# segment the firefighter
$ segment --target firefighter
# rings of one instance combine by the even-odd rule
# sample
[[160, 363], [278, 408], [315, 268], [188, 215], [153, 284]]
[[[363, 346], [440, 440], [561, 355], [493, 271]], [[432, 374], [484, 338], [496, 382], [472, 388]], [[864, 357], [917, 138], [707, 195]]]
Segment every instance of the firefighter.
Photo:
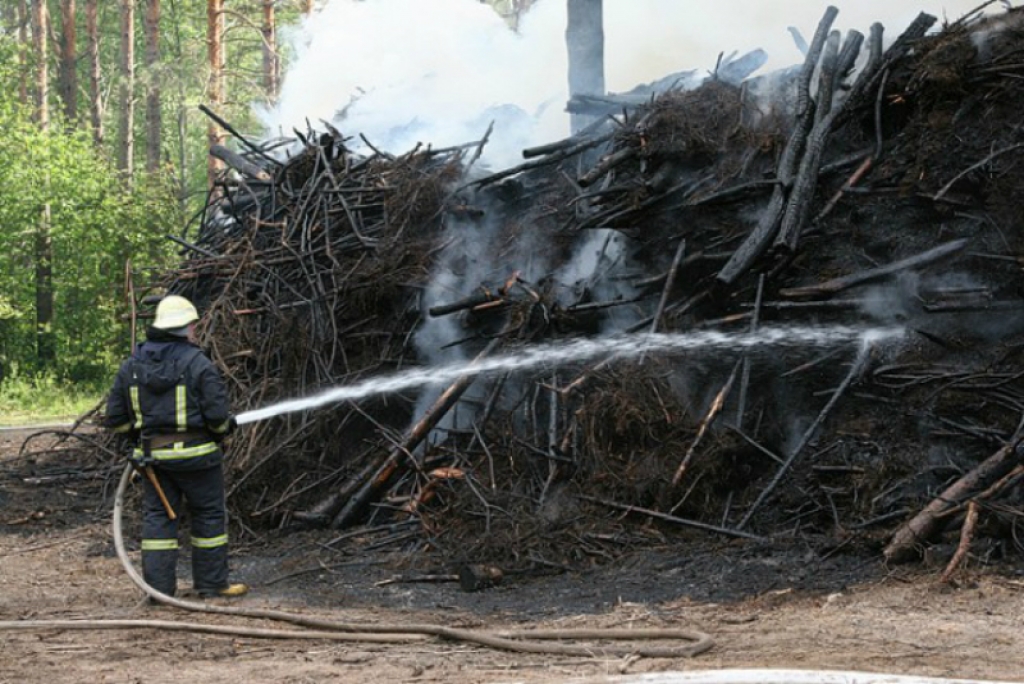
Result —
[[200, 597], [240, 597], [249, 591], [245, 584], [228, 582], [228, 540], [221, 442], [238, 424], [231, 413], [226, 387], [218, 369], [196, 344], [195, 324], [199, 317], [195, 306], [184, 297], [169, 294], [158, 303], [154, 323], [147, 329], [146, 338], [120, 366], [107, 402], [106, 426], [133, 439], [134, 447], [132, 456], [138, 469], [151, 469], [159, 489], [148, 478], [143, 478], [142, 564], [145, 581], [158, 591], [174, 597], [177, 588], [178, 516], [184, 499], [190, 518], [193, 587]]

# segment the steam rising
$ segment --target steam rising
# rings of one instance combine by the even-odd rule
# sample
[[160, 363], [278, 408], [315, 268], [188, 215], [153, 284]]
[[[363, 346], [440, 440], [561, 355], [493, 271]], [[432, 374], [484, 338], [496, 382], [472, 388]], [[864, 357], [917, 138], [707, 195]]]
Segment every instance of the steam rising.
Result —
[[[272, 136], [306, 128], [306, 122], [330, 121], [348, 135], [365, 134], [376, 146], [402, 153], [420, 142], [439, 147], [480, 139], [491, 120], [496, 126], [484, 158], [498, 169], [518, 162], [521, 148], [558, 139], [568, 135], [566, 50], [565, 46], [566, 0], [539, 0], [522, 20], [517, 34], [487, 5], [475, 0], [332, 0], [300, 26], [291, 39], [297, 58], [285, 77], [279, 106], [261, 114]], [[622, 92], [675, 72], [696, 70], [698, 78], [714, 68], [719, 54], [763, 48], [770, 56], [763, 73], [802, 62], [802, 55], [787, 28], [793, 26], [808, 40], [829, 3], [841, 9], [835, 29], [857, 29], [866, 34], [871, 23], [881, 21], [891, 42], [921, 10], [952, 22], [978, 5], [978, 0], [892, 0], [885, 2], [805, 0], [771, 3], [762, 0], [696, 1], [667, 0], [604, 0], [607, 89]]]
[[[566, 0], [538, 0], [514, 32], [490, 7], [476, 0], [332, 0], [295, 30], [291, 44], [297, 56], [285, 77], [279, 105], [260, 114], [272, 137], [328, 121], [350, 138], [349, 146], [359, 149], [361, 133], [376, 147], [402, 154], [420, 144], [443, 147], [480, 140], [492, 121], [494, 128], [479, 165], [501, 170], [522, 162], [521, 149], [565, 138], [569, 133], [566, 46]], [[871, 22], [882, 22], [891, 43], [922, 10], [951, 21], [976, 7], [979, 0], [890, 0], [886, 2], [802, 0], [771, 4], [762, 0], [604, 0], [606, 81], [609, 92], [624, 92], [679, 72], [691, 72], [681, 82], [693, 88], [713, 70], [720, 55], [764, 49], [769, 60], [757, 75], [775, 72], [804, 61], [790, 27], [809, 40], [829, 3], [841, 8], [836, 30], [856, 29], [867, 35]], [[651, 344], [684, 349], [696, 339], [683, 336], [581, 341], [562, 347], [538, 348], [522, 357], [492, 359], [469, 371], [460, 345], [449, 344], [466, 335], [454, 317], [425, 317], [415, 342], [428, 368], [391, 379], [386, 378], [243, 414], [240, 423], [400, 388], [422, 387], [417, 415], [434, 399], [440, 383], [468, 372], [529, 367], [611, 351], [643, 353]], [[506, 279], [513, 269], [530, 283], [550, 273], [544, 236], [523, 231], [512, 254], [504, 253], [500, 267], [494, 263], [496, 227], [485, 222], [465, 225], [448, 218], [448, 247], [438, 257], [430, 284], [423, 293], [423, 308], [464, 297], [484, 282]], [[624, 269], [631, 255], [627, 239], [607, 231], [591, 231], [577, 244], [574, 258], [552, 273], [557, 300], [564, 305], [578, 301], [579, 287], [587, 287], [599, 301], [627, 297], [608, 264]], [[871, 307], [882, 322], [895, 322], [905, 317], [904, 293], [878, 290]], [[717, 340], [707, 337], [696, 346], [743, 346], [739, 339]], [[608, 328], [618, 331], [633, 321], [607, 320]], [[629, 316], [628, 309], [611, 309], [607, 317]], [[763, 334], [744, 343], [758, 345], [767, 342]], [[457, 415], [450, 411], [442, 428]]]

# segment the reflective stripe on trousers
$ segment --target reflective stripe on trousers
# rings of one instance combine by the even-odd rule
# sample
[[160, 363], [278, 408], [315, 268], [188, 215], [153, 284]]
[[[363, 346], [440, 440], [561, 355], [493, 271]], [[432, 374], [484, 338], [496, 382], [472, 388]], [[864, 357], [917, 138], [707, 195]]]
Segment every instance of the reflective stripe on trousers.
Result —
[[211, 549], [227, 545], [228, 543], [228, 535], [225, 534], [210, 538], [203, 538], [191, 537], [191, 544], [194, 548], [207, 549]]
[[[222, 588], [228, 584], [228, 543], [222, 466], [192, 471], [169, 471], [156, 466], [154, 470], [172, 508], [179, 513], [187, 509], [190, 521], [193, 586], [198, 590]], [[178, 522], [169, 518], [152, 484], [147, 480], [143, 480], [143, 541], [142, 556], [143, 574], [147, 583], [162, 592], [174, 596], [177, 585], [176, 576], [178, 552]]]

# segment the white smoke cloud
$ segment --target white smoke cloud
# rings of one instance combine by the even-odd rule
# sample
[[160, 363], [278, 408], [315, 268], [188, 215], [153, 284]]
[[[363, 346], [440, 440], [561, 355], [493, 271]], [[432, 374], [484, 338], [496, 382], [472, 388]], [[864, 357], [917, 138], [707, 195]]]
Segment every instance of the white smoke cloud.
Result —
[[[490, 7], [474, 0], [331, 0], [290, 35], [297, 56], [285, 77], [279, 106], [261, 114], [270, 135], [286, 134], [323, 120], [334, 122], [347, 135], [365, 134], [373, 143], [395, 152], [405, 152], [419, 142], [441, 147], [480, 139], [492, 119], [496, 126], [484, 156], [491, 166], [504, 167], [518, 162], [523, 147], [559, 139], [568, 135], [566, 50], [564, 43], [566, 0], [539, 0], [521, 22], [519, 33], [511, 31]], [[760, 0], [605, 0], [606, 82], [609, 92], [622, 92], [674, 72], [692, 70], [705, 73], [713, 69], [719, 55], [765, 48], [770, 58], [761, 73], [803, 61], [787, 27], [795, 27], [809, 41], [827, 5], [834, 4], [841, 10], [834, 28], [866, 32], [873, 21], [883, 22], [889, 41], [899, 34], [921, 10], [952, 22], [978, 5], [978, 0], [863, 0], [828, 3], [824, 0], [789, 0], [785, 3]]]

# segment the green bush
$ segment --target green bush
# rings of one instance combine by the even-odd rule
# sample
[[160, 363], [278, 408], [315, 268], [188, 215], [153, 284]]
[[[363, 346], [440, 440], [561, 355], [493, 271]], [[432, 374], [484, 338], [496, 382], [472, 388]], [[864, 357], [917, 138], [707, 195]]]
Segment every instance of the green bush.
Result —
[[[26, 108], [17, 101], [9, 69], [12, 62], [3, 58], [5, 42], [0, 38], [0, 179], [0, 378], [17, 368], [22, 377], [37, 373], [75, 382], [93, 382], [108, 379], [117, 360], [128, 352], [128, 329], [122, 315], [129, 308], [124, 294], [125, 262], [159, 268], [170, 255], [167, 233], [179, 233], [184, 221], [167, 177], [140, 177], [130, 188], [95, 147], [87, 131], [70, 130], [57, 121], [44, 131], [32, 121]], [[47, 337], [52, 338], [54, 360], [40, 360], [37, 353], [36, 292], [41, 239], [50, 241], [54, 313]]]
[[69, 421], [82, 415], [96, 406], [102, 399], [106, 391], [99, 383], [72, 385], [60, 380], [52, 372], [30, 376], [7, 376], [0, 385], [0, 426], [4, 427]]

